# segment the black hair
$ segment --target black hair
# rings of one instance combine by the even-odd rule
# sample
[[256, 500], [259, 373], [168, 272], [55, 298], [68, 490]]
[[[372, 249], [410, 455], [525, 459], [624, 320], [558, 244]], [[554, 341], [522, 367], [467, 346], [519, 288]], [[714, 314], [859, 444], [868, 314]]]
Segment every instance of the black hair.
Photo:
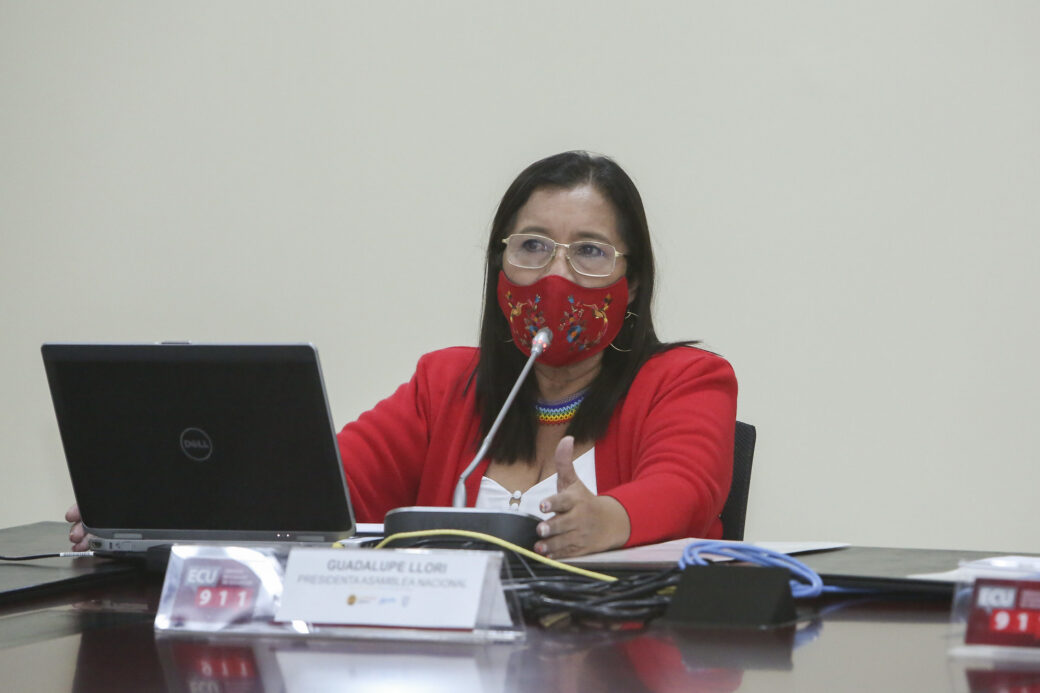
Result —
[[[579, 443], [597, 440], [604, 435], [614, 409], [627, 392], [642, 364], [651, 356], [677, 344], [662, 344], [655, 333], [651, 313], [654, 285], [654, 263], [646, 215], [639, 192], [630, 177], [612, 159], [582, 151], [561, 153], [535, 162], [522, 171], [505, 192], [493, 220], [486, 253], [485, 288], [479, 346], [479, 361], [475, 371], [477, 403], [481, 411], [480, 438], [486, 435], [528, 358], [512, 342], [509, 325], [497, 301], [497, 284], [505, 246], [500, 242], [511, 233], [518, 213], [537, 189], [570, 189], [589, 184], [610, 201], [616, 213], [619, 233], [626, 247], [626, 275], [629, 285], [637, 287], [622, 329], [613, 344], [602, 352], [602, 368], [589, 386], [588, 393], [566, 431]], [[489, 449], [488, 457], [504, 464], [534, 458], [538, 423], [534, 405], [538, 396], [536, 378], [528, 377], [507, 414]]]

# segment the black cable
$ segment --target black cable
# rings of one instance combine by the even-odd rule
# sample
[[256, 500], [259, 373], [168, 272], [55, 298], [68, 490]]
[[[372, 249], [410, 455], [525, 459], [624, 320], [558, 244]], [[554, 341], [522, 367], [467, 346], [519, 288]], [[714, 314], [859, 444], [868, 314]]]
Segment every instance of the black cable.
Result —
[[[620, 578], [598, 574], [586, 575], [555, 568], [538, 565], [538, 572], [521, 551], [499, 546], [468, 536], [464, 538], [431, 532], [425, 536], [401, 536], [408, 548], [463, 548], [504, 550], [519, 576], [508, 579], [504, 586], [515, 595], [526, 618], [540, 622], [546, 627], [575, 619], [585, 623], [646, 622], [663, 614], [670, 601], [670, 591], [678, 581], [680, 572], [677, 568], [649, 574], [644, 573]], [[383, 543], [401, 546], [392, 538], [386, 538]]]
[[517, 591], [525, 615], [547, 626], [576, 619], [587, 625], [590, 621], [604, 624], [623, 622], [646, 622], [663, 614], [671, 599], [667, 593], [678, 581], [680, 573], [677, 568], [657, 573], [643, 574], [622, 578], [612, 584], [572, 576], [565, 576], [515, 580], [510, 586]]

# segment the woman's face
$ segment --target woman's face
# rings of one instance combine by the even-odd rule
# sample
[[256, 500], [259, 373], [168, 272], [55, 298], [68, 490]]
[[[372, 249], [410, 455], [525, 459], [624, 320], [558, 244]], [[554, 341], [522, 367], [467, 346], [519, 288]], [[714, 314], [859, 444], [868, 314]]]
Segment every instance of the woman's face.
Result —
[[[536, 189], [518, 213], [510, 235], [522, 233], [547, 237], [558, 243], [568, 244], [580, 241], [596, 241], [612, 245], [620, 254], [628, 253], [618, 230], [617, 215], [612, 203], [590, 184], [568, 189], [549, 187]], [[577, 273], [566, 258], [566, 249], [559, 247], [554, 258], [545, 267], [538, 269], [526, 269], [514, 266], [503, 258], [502, 268], [507, 278], [517, 285], [528, 285], [548, 275], [559, 275], [581, 286], [593, 288], [607, 286], [621, 279], [626, 271], [626, 259], [624, 255], [618, 257], [612, 273], [603, 277], [592, 277]]]

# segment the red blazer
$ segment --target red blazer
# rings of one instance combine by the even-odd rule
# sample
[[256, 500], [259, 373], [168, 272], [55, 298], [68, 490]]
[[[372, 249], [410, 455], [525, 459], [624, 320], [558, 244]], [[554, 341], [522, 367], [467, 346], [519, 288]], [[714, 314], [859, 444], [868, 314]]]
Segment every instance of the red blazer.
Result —
[[[627, 547], [684, 537], [720, 538], [722, 530], [719, 515], [728, 494], [732, 473], [737, 384], [732, 368], [722, 357], [700, 349], [682, 346], [654, 356], [645, 363], [612, 416], [605, 436], [594, 443], [598, 493], [616, 498], [628, 513], [632, 528]], [[479, 424], [474, 387], [464, 390], [479, 357], [476, 348], [455, 347], [423, 355], [411, 380], [339, 433], [338, 442], [358, 522], [382, 522], [386, 511], [407, 505], [450, 506], [453, 489], [461, 472], [474, 456], [479, 442]], [[467, 504], [472, 506], [488, 463], [485, 459], [467, 480]]]

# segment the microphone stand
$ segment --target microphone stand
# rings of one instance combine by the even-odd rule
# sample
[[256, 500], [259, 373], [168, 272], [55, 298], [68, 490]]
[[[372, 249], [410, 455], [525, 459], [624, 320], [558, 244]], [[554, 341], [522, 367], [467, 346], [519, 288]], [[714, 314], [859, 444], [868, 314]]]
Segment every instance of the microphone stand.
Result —
[[466, 493], [465, 482], [483, 459], [508, 410], [537, 359], [552, 342], [552, 332], [547, 328], [541, 328], [532, 340], [531, 354], [474, 457], [460, 476], [454, 490], [451, 508], [417, 506], [397, 508], [388, 512], [384, 519], [384, 536], [404, 532], [439, 529], [461, 529], [489, 534], [531, 550], [538, 537], [535, 529], [541, 519], [533, 515], [516, 511], [505, 511], [471, 508], [466, 507]]

